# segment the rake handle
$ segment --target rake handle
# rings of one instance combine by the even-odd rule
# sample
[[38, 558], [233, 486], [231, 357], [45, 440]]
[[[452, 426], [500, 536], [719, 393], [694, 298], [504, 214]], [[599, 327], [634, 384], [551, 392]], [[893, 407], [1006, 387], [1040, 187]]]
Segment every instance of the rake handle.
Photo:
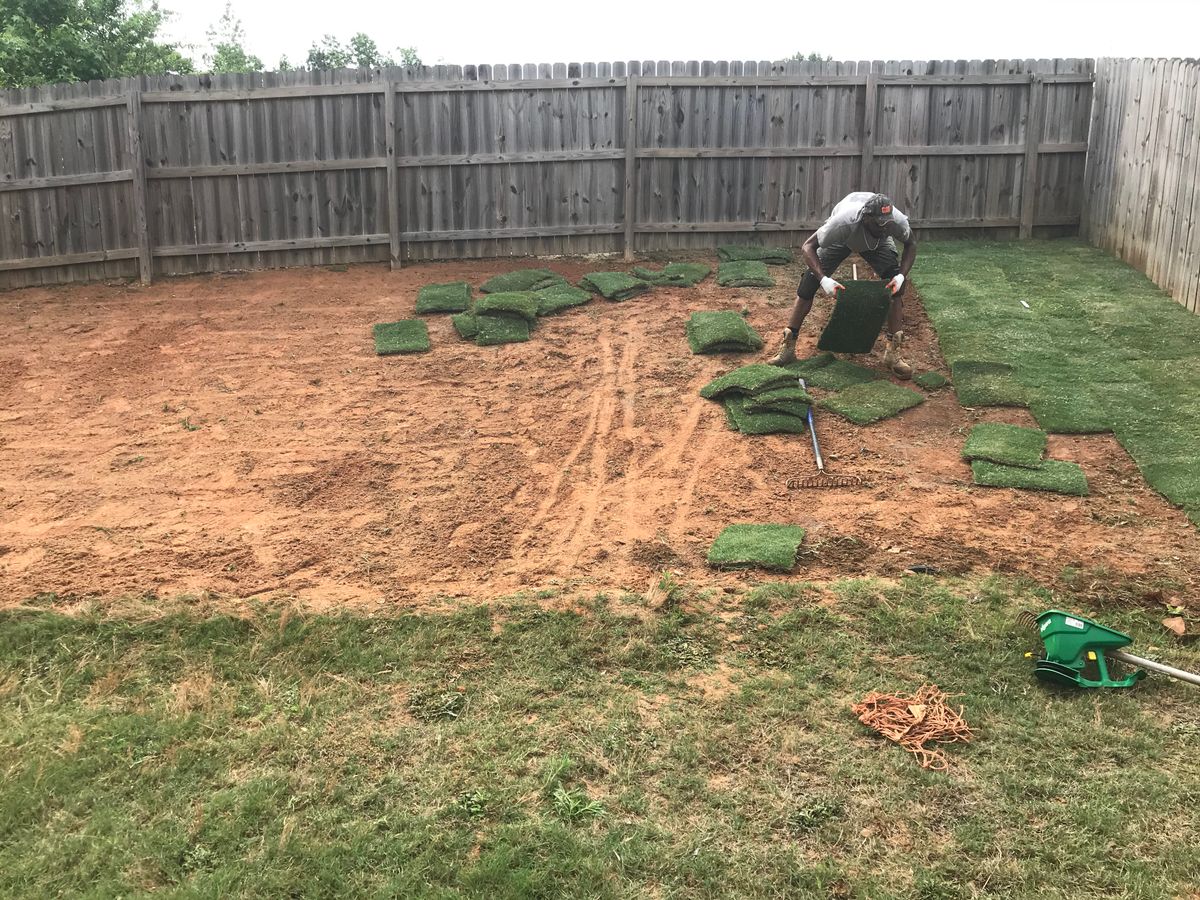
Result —
[[[807, 414], [807, 422], [810, 432], [816, 464], [819, 473], [824, 474], [824, 470], [823, 459], [820, 451], [811, 404], [809, 404]], [[799, 377], [799, 384], [802, 390], [807, 391], [806, 384], [803, 377]]]

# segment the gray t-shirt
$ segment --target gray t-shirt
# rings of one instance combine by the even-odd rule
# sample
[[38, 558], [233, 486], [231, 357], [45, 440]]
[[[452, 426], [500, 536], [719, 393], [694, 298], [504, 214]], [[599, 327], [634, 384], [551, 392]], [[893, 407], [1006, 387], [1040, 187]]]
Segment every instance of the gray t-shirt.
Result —
[[884, 242], [895, 249], [893, 239], [905, 243], [912, 240], [912, 232], [908, 218], [893, 205], [890, 221], [885, 224], [882, 237], [874, 237], [866, 232], [862, 219], [862, 213], [865, 203], [874, 195], [870, 192], [855, 192], [849, 194], [835, 205], [828, 219], [817, 231], [818, 244], [822, 247], [844, 246], [856, 252], [878, 249]]

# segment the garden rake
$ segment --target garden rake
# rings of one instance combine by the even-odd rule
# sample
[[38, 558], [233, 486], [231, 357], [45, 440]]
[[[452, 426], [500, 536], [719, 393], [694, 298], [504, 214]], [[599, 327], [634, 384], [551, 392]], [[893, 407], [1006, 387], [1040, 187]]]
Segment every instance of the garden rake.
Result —
[[[788, 480], [787, 485], [788, 489], [815, 489], [860, 487], [865, 483], [860, 476], [833, 474], [826, 471], [819, 445], [811, 403], [807, 415], [807, 423], [811, 437], [817, 470], [817, 474]], [[801, 376], [798, 383], [802, 390], [808, 390], [805, 381]]]

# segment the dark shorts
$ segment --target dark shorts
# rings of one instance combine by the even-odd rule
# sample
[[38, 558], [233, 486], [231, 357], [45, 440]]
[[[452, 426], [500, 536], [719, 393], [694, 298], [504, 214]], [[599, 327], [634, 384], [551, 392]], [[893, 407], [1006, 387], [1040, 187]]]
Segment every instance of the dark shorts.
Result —
[[[885, 281], [889, 281], [900, 272], [899, 257], [891, 241], [882, 243], [878, 249], [861, 251], [860, 256], [870, 265], [878, 276]], [[849, 248], [843, 245], [834, 245], [827, 247], [818, 247], [817, 256], [823, 275], [831, 275], [837, 268], [852, 252]], [[809, 270], [802, 278], [797, 289], [797, 296], [805, 300], [812, 300], [820, 285], [820, 276]]]

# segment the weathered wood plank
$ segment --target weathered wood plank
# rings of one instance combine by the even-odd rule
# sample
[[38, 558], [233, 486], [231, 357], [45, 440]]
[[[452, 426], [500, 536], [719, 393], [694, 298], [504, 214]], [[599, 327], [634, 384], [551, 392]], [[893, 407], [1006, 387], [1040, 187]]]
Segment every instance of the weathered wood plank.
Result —
[[152, 277], [152, 257], [147, 215], [147, 200], [145, 156], [142, 137], [142, 121], [140, 91], [131, 90], [128, 96], [127, 111], [128, 137], [128, 157], [132, 172], [132, 215], [133, 231], [138, 243], [139, 277], [142, 284], [150, 284]]
[[1044, 96], [1044, 83], [1041, 75], [1033, 75], [1030, 80], [1027, 121], [1026, 122], [1026, 144], [1021, 201], [1021, 239], [1031, 238], [1037, 204], [1037, 187], [1038, 147], [1040, 143]]

